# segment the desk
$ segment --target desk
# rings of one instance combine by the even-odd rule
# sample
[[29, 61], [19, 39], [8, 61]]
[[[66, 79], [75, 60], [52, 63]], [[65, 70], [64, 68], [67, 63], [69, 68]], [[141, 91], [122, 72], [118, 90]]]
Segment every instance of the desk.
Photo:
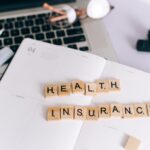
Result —
[[134, 67], [150, 73], [150, 52], [137, 52], [135, 46], [138, 39], [146, 39], [148, 30], [150, 30], [150, 0], [110, 0], [110, 2], [115, 8], [108, 16], [104, 18], [104, 22], [111, 39], [113, 45], [119, 59], [120, 63]]

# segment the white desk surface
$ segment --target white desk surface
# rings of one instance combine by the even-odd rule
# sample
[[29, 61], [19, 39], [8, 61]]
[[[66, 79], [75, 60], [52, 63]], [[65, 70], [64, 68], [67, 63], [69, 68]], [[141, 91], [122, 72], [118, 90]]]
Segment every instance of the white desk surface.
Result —
[[112, 5], [116, 8], [106, 17], [104, 19], [105, 24], [111, 40], [114, 47], [116, 51], [120, 63], [134, 67], [150, 73], [150, 52], [138, 52], [136, 49], [136, 41], [139, 39], [146, 39], [147, 37], [148, 30], [150, 30], [150, 0], [109, 0]]

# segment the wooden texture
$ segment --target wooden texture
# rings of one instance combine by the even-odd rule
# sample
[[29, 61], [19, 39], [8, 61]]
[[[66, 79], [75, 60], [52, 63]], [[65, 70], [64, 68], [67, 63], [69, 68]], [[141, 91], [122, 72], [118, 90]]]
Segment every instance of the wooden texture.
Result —
[[135, 105], [131, 105], [127, 104], [129, 105], [123, 105], [123, 118], [134, 118], [135, 117], [134, 106]]
[[59, 84], [58, 87], [58, 95], [61, 96], [67, 96], [71, 94], [71, 84], [69, 83], [61, 83], [63, 84]]
[[135, 113], [135, 117], [147, 117], [148, 116], [146, 106], [146, 104], [134, 104]]
[[120, 89], [120, 81], [118, 80], [109, 80], [109, 91], [119, 91]]
[[86, 118], [87, 112], [87, 108], [82, 106], [76, 106], [75, 109], [74, 114], [74, 118], [80, 120], [85, 120]]
[[110, 107], [111, 117], [119, 117], [120, 118], [121, 117], [122, 119], [123, 115], [122, 106], [121, 104], [110, 104]]
[[97, 86], [96, 83], [86, 83], [85, 86], [86, 84], [85, 89], [85, 95], [90, 96], [96, 96], [96, 90]]
[[141, 142], [140, 140], [134, 137], [130, 136], [127, 141], [126, 145], [125, 146], [125, 150], [138, 150], [139, 146]]
[[61, 119], [74, 119], [74, 106], [62, 106], [61, 109]]
[[109, 90], [109, 80], [98, 80], [96, 81], [97, 87], [97, 93], [108, 92]]
[[58, 96], [57, 87], [57, 85], [56, 85], [48, 84], [50, 85], [46, 85], [44, 91], [45, 98], [46, 97], [53, 97]]
[[106, 104], [102, 104], [100, 105], [99, 106], [99, 118], [109, 118], [110, 116], [110, 105]]
[[85, 90], [85, 83], [83, 81], [79, 80], [76, 80], [72, 82], [72, 93], [80, 93], [84, 94]]
[[98, 107], [87, 107], [87, 115], [86, 119], [89, 120], [97, 120], [99, 118], [99, 114]]
[[48, 121], [55, 120], [60, 120], [61, 119], [60, 116], [61, 118], [60, 113], [60, 107], [50, 107], [48, 108], [47, 117]]

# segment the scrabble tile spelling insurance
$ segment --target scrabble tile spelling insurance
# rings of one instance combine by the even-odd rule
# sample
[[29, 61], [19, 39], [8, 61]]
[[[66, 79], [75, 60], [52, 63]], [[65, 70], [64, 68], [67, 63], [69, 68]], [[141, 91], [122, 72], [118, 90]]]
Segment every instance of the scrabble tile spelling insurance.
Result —
[[87, 115], [86, 119], [89, 120], [97, 120], [99, 116], [99, 114], [98, 107], [87, 107]]
[[110, 105], [105, 104], [101, 104], [100, 106], [99, 104], [99, 118], [109, 118], [110, 116]]
[[59, 84], [58, 87], [58, 95], [61, 96], [66, 96], [71, 94], [71, 84], [69, 83], [65, 83], [63, 84]]
[[85, 89], [86, 87], [85, 91], [85, 95], [90, 96], [96, 96], [96, 90], [97, 86], [96, 83], [86, 83], [85, 86], [86, 84]]
[[119, 91], [120, 89], [120, 81], [118, 80], [109, 80], [109, 90], [112, 91]]
[[62, 106], [61, 109], [61, 119], [74, 119], [74, 106]]
[[120, 117], [118, 118], [123, 117], [122, 105], [120, 104], [112, 104], [111, 103], [110, 108], [111, 117]]
[[45, 92], [44, 90], [45, 96], [46, 97], [51, 97], [58, 96], [57, 89], [57, 85], [46, 85], [45, 88]]
[[76, 80], [72, 82], [72, 92], [75, 93], [80, 93], [84, 94], [85, 88], [85, 83], [82, 81], [80, 80]]
[[60, 107], [49, 107], [48, 110], [47, 114], [47, 118], [49, 121], [52, 120], [60, 120], [60, 116], [61, 118], [60, 113]]
[[147, 113], [149, 117], [150, 115], [150, 103], [147, 103], [146, 105], [147, 109]]
[[138, 148], [140, 144], [141, 141], [138, 139], [134, 137], [130, 136], [127, 141], [127, 142], [125, 146], [125, 150], [138, 150]]
[[136, 104], [134, 105], [135, 113], [135, 117], [147, 117], [148, 116], [146, 106], [146, 104]]
[[109, 90], [109, 81], [107, 80], [98, 80], [96, 81], [97, 87], [97, 92], [99, 93], [104, 92], [108, 92]]
[[135, 116], [134, 109], [134, 105], [123, 105], [123, 118], [134, 118]]
[[87, 108], [85, 107], [80, 106], [76, 106], [75, 109], [74, 113], [74, 117], [75, 119], [84, 120], [86, 119], [87, 112]]

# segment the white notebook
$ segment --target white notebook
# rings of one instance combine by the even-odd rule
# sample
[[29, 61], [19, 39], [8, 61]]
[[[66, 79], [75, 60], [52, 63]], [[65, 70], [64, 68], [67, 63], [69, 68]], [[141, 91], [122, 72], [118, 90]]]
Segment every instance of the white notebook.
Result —
[[[144, 134], [150, 131], [149, 127], [150, 125], [150, 119], [122, 120], [111, 119], [109, 120], [100, 120], [96, 122], [86, 122], [74, 120], [66, 120], [50, 122], [46, 121], [46, 113], [48, 106], [63, 105], [90, 105], [94, 104], [118, 102], [123, 103], [127, 103], [150, 102], [150, 75], [141, 71], [119, 64], [106, 60], [98, 56], [59, 46], [49, 44], [29, 39], [25, 39], [21, 45], [8, 69], [5, 74], [1, 82], [0, 87], [1, 92], [5, 90], [6, 95], [10, 95], [9, 98], [5, 98], [4, 94], [2, 94], [3, 102], [1, 99], [0, 103], [5, 104], [4, 98], [7, 104], [2, 110], [8, 109], [10, 111], [2, 111], [1, 115], [5, 113], [6, 119], [4, 116], [1, 124], [0, 125], [0, 136], [0, 142], [2, 142], [4, 146], [3, 150], [7, 150], [12, 148], [13, 146], [15, 150], [42, 150], [63, 150], [61, 149], [70, 150], [91, 150], [93, 145], [94, 150], [102, 149], [106, 149], [98, 141], [100, 140], [104, 143], [110, 141], [104, 141], [108, 138], [100, 138], [95, 142], [96, 138], [96, 131], [103, 133], [111, 130], [111, 128], [116, 128], [119, 132], [131, 134], [145, 141], [143, 147], [148, 144], [150, 146], [148, 142], [150, 138], [150, 134]], [[93, 82], [99, 79], [112, 79], [114, 78], [120, 80], [121, 88], [121, 92], [111, 93], [104, 93], [94, 98], [82, 95], [72, 95], [65, 97], [59, 97], [47, 99], [45, 101], [43, 94], [43, 88], [46, 83], [52, 83], [69, 82], [73, 80], [78, 79], [88, 82]], [[111, 140], [110, 144], [113, 144], [113, 131], [111, 131], [109, 135]], [[8, 113], [10, 118], [15, 118], [14, 122], [12, 121], [7, 122]], [[84, 142], [88, 141], [93, 132], [94, 137], [90, 140], [94, 142]], [[117, 144], [119, 150], [120, 146], [120, 140]], [[7, 133], [5, 138], [3, 138], [6, 129]], [[13, 136], [9, 136], [9, 134], [13, 133]], [[16, 127], [18, 124], [19, 130]], [[28, 107], [29, 103], [31, 107]], [[107, 128], [104, 131], [103, 128]]]

